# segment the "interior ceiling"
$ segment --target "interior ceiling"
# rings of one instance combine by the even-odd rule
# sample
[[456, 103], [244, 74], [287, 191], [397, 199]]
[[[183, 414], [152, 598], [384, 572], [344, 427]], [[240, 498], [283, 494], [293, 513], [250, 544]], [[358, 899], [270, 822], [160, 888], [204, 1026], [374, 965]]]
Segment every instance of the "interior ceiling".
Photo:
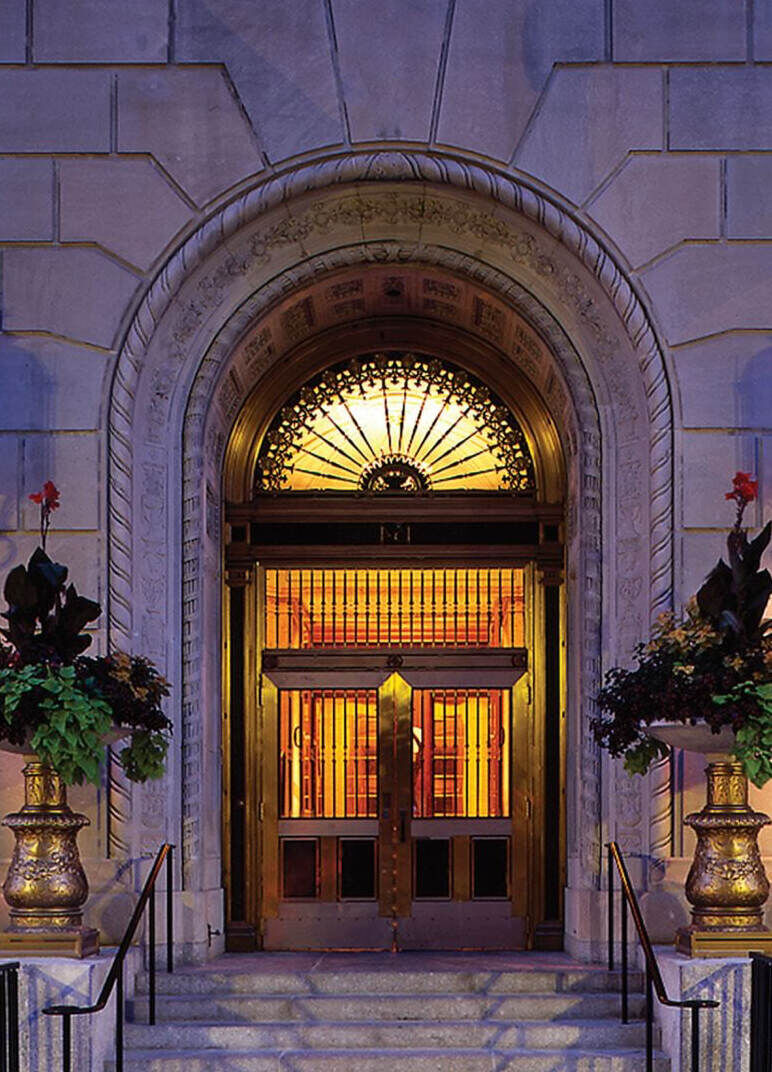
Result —
[[[490, 294], [481, 284], [433, 265], [378, 263], [346, 268], [326, 275], [278, 302], [239, 340], [216, 392], [214, 401], [226, 423], [233, 424], [227, 497], [234, 500], [250, 497], [263, 438], [288, 399], [324, 369], [369, 352], [405, 350], [467, 369], [493, 390], [513, 413], [516, 426], [522, 430], [522, 455], [533, 459], [533, 479], [522, 471], [508, 486], [522, 491], [530, 481], [548, 500], [562, 497], [559, 439], [574, 424], [571, 399], [551, 351], [529, 323], [512, 307]], [[546, 449], [552, 460], [546, 463], [554, 475], [547, 478], [542, 462]], [[407, 477], [418, 481], [427, 473], [418, 466]], [[368, 477], [359, 467], [354, 467], [356, 483]], [[388, 430], [383, 424], [384, 457], [388, 452]], [[297, 490], [310, 474], [297, 474]], [[453, 490], [440, 483], [437, 490]], [[479, 442], [479, 450], [492, 446]], [[317, 450], [311, 442], [302, 445]]]

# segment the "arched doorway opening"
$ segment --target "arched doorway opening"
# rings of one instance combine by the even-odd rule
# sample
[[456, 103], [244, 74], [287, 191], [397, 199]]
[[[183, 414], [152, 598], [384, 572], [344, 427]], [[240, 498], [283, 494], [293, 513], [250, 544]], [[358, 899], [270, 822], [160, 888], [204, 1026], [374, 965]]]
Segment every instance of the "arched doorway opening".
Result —
[[[126, 860], [151, 849], [163, 835], [179, 843], [188, 956], [205, 959], [216, 947], [231, 859], [221, 824], [230, 698], [222, 679], [223, 605], [222, 517], [221, 504], [249, 502], [253, 470], [238, 460], [287, 395], [320, 369], [312, 360], [301, 376], [289, 359], [328, 330], [349, 333], [372, 317], [412, 315], [430, 335], [425, 352], [441, 352], [473, 372], [506, 400], [506, 383], [517, 376], [546, 403], [565, 465], [566, 631], [566, 832], [565, 943], [570, 952], [587, 958], [602, 957], [605, 913], [601, 846], [610, 833], [645, 860], [668, 852], [671, 824], [668, 769], [657, 769], [643, 788], [599, 754], [588, 725], [604, 662], [619, 662], [641, 636], [649, 619], [670, 604], [672, 588], [672, 410], [665, 364], [645, 309], [619, 266], [589, 230], [523, 181], [474, 163], [401, 150], [301, 162], [292, 172], [263, 181], [212, 215], [170, 260], [142, 301], [125, 337], [111, 390], [109, 416], [109, 642], [152, 655], [174, 686], [175, 745], [166, 779], [135, 795], [117, 763], [110, 764], [108, 823], [110, 855]], [[421, 348], [414, 335], [362, 340], [356, 351]], [[479, 368], [449, 347], [459, 332], [487, 355]], [[247, 582], [235, 567], [228, 575], [229, 586]]]
[[554, 420], [539, 393], [494, 347], [468, 333], [424, 318], [392, 315], [361, 320], [340, 331], [323, 331], [286, 353], [281, 382], [251, 395], [237, 421], [226, 458], [227, 706], [225, 843], [230, 948], [545, 948], [561, 944], [565, 876], [565, 617], [563, 603], [565, 465]]

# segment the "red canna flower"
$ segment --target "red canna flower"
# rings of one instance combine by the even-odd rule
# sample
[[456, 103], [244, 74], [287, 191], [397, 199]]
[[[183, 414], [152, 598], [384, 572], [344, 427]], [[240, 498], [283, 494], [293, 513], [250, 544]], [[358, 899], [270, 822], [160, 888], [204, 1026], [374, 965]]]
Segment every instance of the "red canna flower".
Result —
[[29, 495], [29, 499], [41, 507], [40, 530], [42, 547], [45, 552], [46, 539], [50, 524], [51, 513], [60, 506], [60, 492], [51, 480], [45, 482], [41, 491]]
[[737, 501], [740, 504], [746, 505], [758, 497], [758, 480], [751, 480], [751, 474], [738, 471], [733, 479], [733, 490], [725, 495], [726, 499]]

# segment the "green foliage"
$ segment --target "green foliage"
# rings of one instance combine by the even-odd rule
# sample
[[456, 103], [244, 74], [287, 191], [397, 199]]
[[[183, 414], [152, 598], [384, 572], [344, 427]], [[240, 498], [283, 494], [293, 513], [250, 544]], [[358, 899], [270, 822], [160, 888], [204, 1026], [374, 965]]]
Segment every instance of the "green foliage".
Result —
[[84, 779], [98, 785], [104, 749], [103, 738], [112, 725], [112, 711], [104, 700], [87, 692], [79, 685], [74, 666], [53, 667], [46, 665], [34, 665], [15, 669], [7, 668], [0, 670], [0, 696], [3, 700], [3, 718], [10, 727], [22, 709], [24, 700], [33, 696], [40, 715], [38, 725], [27, 729], [31, 749], [58, 772], [66, 784], [82, 784]]
[[744, 681], [735, 686], [728, 694], [713, 696], [713, 702], [719, 706], [735, 707], [746, 706], [750, 712], [741, 726], [736, 730], [734, 754], [743, 765], [749, 779], [760, 789], [772, 776], [772, 683], [759, 683], [751, 681]]
[[16, 745], [25, 745], [58, 772], [66, 784], [99, 783], [106, 738], [118, 728], [130, 739], [121, 756], [128, 779], [140, 782], [162, 776], [172, 725], [161, 709], [161, 700], [169, 693], [169, 686], [148, 660], [119, 653], [95, 659], [78, 658], [72, 665], [32, 664], [20, 665], [9, 657], [7, 649], [0, 649], [0, 740], [5, 739]]
[[130, 780], [139, 782], [161, 778], [164, 773], [166, 756], [169, 744], [168, 736], [158, 731], [141, 731], [133, 734], [130, 744], [120, 752], [120, 757], [125, 773]]
[[[661, 616], [648, 644], [638, 646], [632, 668], [617, 667], [609, 671], [597, 698], [599, 713], [591, 722], [596, 740], [614, 756], [624, 756], [628, 772], [644, 774], [654, 760], [667, 754], [667, 747], [647, 734], [648, 726], [655, 721], [693, 723], [703, 721], [716, 733], [726, 725], [735, 732], [735, 754], [751, 780], [759, 787], [772, 777], [772, 686], [769, 682], [772, 659], [771, 622], [762, 616], [772, 590], [770, 571], [760, 569], [761, 557], [770, 542], [772, 523], [767, 524], [751, 542], [737, 523], [727, 539], [729, 565], [720, 559], [679, 621], [670, 614]], [[742, 517], [746, 495], [737, 518]]]

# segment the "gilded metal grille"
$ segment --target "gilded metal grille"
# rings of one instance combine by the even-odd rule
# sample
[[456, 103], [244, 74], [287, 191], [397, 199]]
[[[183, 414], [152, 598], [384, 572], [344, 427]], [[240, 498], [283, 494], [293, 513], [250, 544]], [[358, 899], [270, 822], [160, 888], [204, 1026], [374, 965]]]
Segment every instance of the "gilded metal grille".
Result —
[[282, 690], [279, 695], [279, 732], [280, 744], [279, 767], [280, 818], [369, 818], [377, 815], [377, 691], [368, 689], [351, 690]]
[[329, 369], [301, 389], [277, 414], [262, 444], [256, 470], [256, 487], [273, 491], [302, 491], [325, 489], [379, 493], [474, 490], [531, 492], [535, 488], [533, 465], [526, 441], [510, 410], [485, 385], [464, 370], [431, 357], [391, 352], [365, 355]]
[[510, 692], [502, 689], [423, 689], [413, 691], [413, 813], [416, 818], [491, 818], [508, 817], [510, 809]]
[[512, 568], [455, 568], [451, 569], [265, 569], [265, 635], [267, 648], [302, 649], [330, 647], [369, 648], [398, 645], [409, 647], [524, 647], [524, 571]]

